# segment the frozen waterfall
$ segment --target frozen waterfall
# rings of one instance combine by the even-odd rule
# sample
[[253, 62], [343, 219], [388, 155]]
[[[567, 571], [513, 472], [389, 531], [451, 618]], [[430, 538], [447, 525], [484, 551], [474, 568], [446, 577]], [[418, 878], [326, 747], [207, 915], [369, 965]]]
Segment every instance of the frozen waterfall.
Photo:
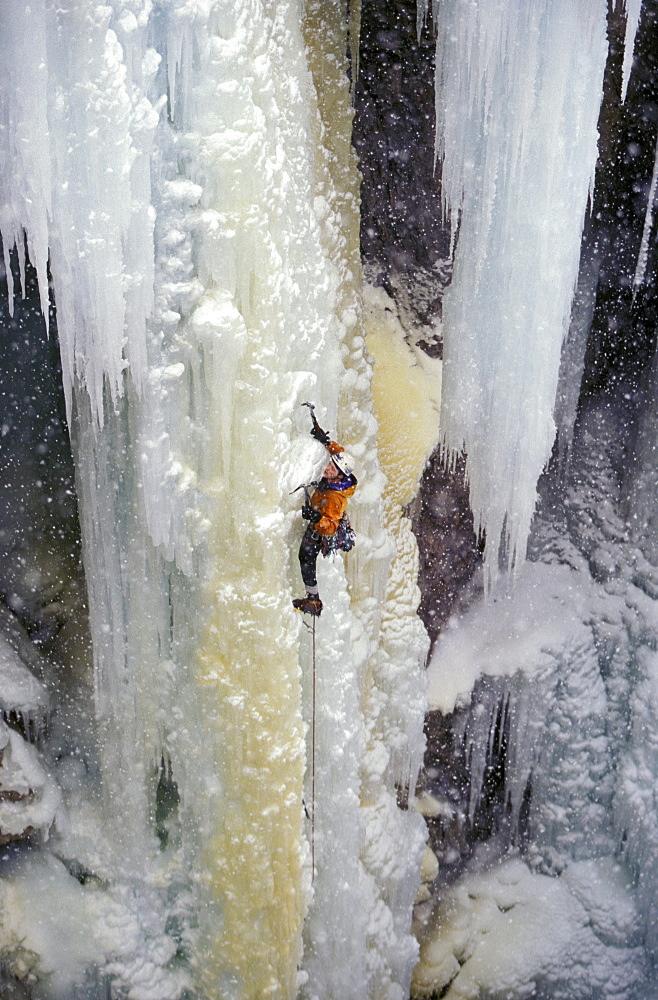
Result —
[[[296, 0], [34, 0], [0, 6], [0, 398], [0, 994], [32, 1000], [498, 1000], [652, 1000], [658, 959], [658, 823], [654, 798], [658, 696], [656, 241], [656, 4], [637, 0], [433, 0]], [[300, 590], [301, 490], [321, 470], [326, 453], [310, 436], [306, 400], [352, 457], [359, 486], [349, 506], [356, 548], [318, 563], [323, 611], [312, 627], [290, 607]], [[557, 425], [561, 462], [550, 465]]]
[[[415, 615], [416, 587], [391, 595], [388, 581], [397, 511], [384, 522], [368, 359], [360, 320], [357, 189], [346, 56], [348, 35], [340, 4], [308, 3], [301, 21], [299, 3], [120, 0], [107, 4], [37, 2], [1, 12], [0, 222], [11, 305], [22, 290], [12, 286], [13, 268], [36, 267], [44, 317], [52, 293], [75, 462], [93, 648], [102, 802], [97, 812], [71, 782], [68, 819], [61, 821], [59, 857], [74, 858], [109, 888], [89, 905], [90, 889], [47, 867], [16, 878], [18, 898], [57, 892], [73, 897], [69, 910], [88, 916], [76, 960], [57, 973], [52, 997], [87, 996], [89, 968], [95, 968], [99, 989], [152, 1000], [192, 996], [207, 998], [380, 997], [403, 1000], [418, 949], [409, 928], [424, 842], [423, 819], [396, 806], [396, 793], [414, 783], [422, 751], [424, 633]], [[321, 566], [327, 608], [318, 624], [315, 879], [309, 852], [311, 638], [289, 604], [299, 581], [295, 555], [301, 532], [295, 486], [316, 474], [322, 451], [307, 435], [307, 397], [355, 456], [361, 486], [352, 508], [359, 544], [349, 560]], [[53, 954], [26, 934], [26, 946], [42, 957], [35, 974], [47, 974]], [[407, 538], [405, 556], [414, 567], [414, 544]], [[77, 933], [65, 920], [61, 935]]]

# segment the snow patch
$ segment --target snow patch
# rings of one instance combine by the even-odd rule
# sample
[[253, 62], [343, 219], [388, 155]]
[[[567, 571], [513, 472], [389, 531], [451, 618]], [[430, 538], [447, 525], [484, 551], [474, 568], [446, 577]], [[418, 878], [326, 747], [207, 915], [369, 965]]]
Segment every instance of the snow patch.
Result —
[[[484, 996], [497, 1000], [521, 1000], [535, 994], [559, 996], [565, 1000], [578, 1000], [584, 996], [630, 1000], [644, 979], [645, 969], [642, 948], [617, 944], [619, 936], [626, 942], [637, 940], [637, 918], [627, 878], [608, 863], [575, 866], [559, 878], [535, 873], [516, 857], [487, 872], [467, 875], [457, 886], [447, 890], [423, 934], [420, 961], [414, 973], [411, 996], [418, 1000], [440, 994], [447, 999]], [[610, 928], [616, 926], [618, 934], [610, 936]]]
[[521, 673], [531, 678], [545, 671], [556, 653], [572, 644], [591, 641], [591, 631], [584, 622], [591, 616], [592, 593], [583, 576], [567, 566], [527, 563], [520, 570], [515, 583], [503, 582], [486, 598], [482, 598], [461, 617], [452, 617], [436, 643], [428, 668], [428, 696], [430, 708], [447, 714], [468, 703], [476, 681], [482, 675], [506, 677]]

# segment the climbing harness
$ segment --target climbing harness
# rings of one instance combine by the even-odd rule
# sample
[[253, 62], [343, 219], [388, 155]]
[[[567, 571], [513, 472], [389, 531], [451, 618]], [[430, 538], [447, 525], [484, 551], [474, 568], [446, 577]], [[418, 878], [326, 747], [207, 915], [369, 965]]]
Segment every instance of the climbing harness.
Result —
[[[351, 551], [355, 544], [356, 537], [347, 513], [341, 517], [335, 532], [330, 535], [321, 536], [321, 553], [325, 557], [334, 552], [341, 551]], [[317, 480], [306, 484], [302, 484], [289, 493], [292, 495], [300, 490], [304, 490], [306, 506], [311, 506], [311, 488], [317, 489], [321, 481]]]
[[342, 551], [349, 551], [354, 547], [355, 541], [355, 534], [352, 528], [347, 514], [344, 514], [339, 521], [336, 531], [332, 535], [326, 536], [322, 536], [322, 546], [321, 551], [323, 556], [326, 556], [333, 552]]

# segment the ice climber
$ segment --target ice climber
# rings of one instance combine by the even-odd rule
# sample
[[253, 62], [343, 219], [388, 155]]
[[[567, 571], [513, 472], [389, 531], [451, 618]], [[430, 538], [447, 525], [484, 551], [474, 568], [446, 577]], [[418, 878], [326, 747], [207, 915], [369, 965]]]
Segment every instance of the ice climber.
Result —
[[306, 501], [302, 509], [302, 517], [309, 522], [300, 545], [299, 558], [301, 573], [306, 590], [306, 597], [293, 600], [295, 610], [319, 617], [323, 607], [319, 595], [316, 572], [317, 557], [321, 551], [325, 556], [340, 549], [347, 551], [354, 545], [354, 535], [346, 515], [347, 500], [356, 492], [357, 480], [344, 459], [342, 446], [331, 440], [328, 434], [319, 426], [310, 403], [309, 407], [313, 421], [311, 435], [325, 446], [331, 457], [319, 481], [308, 484], [316, 488], [311, 496], [305, 486]]

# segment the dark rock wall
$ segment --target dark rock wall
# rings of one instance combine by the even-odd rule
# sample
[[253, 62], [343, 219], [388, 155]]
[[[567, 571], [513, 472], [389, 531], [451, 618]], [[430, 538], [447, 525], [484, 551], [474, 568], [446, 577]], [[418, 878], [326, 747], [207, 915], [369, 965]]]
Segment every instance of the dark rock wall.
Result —
[[415, 0], [397, 0], [393, 3], [380, 0], [364, 0], [362, 11], [359, 75], [355, 93], [355, 118], [353, 138], [363, 178], [362, 197], [361, 244], [364, 261], [380, 270], [386, 276], [430, 268], [439, 260], [448, 256], [448, 236], [441, 219], [439, 178], [434, 169], [434, 40], [430, 22], [424, 27], [418, 39]]
[[458, 462], [455, 471], [447, 469], [438, 450], [432, 456], [421, 479], [420, 488], [414, 508], [413, 529], [419, 544], [419, 586], [422, 594], [418, 612], [432, 641], [436, 639], [444, 622], [457, 607], [481, 562], [481, 548], [475, 536], [473, 517], [469, 506], [468, 489], [463, 476], [463, 462]]
[[655, 332], [658, 321], [658, 298], [656, 294], [656, 239], [653, 233], [645, 283], [634, 295], [632, 285], [640, 245], [655, 154], [658, 129], [658, 3], [654, 0], [644, 0], [636, 44], [633, 68], [625, 102], [621, 103], [621, 80], [625, 19], [618, 3], [609, 18], [609, 55], [600, 120], [599, 160], [590, 228], [602, 252], [595, 312], [587, 352], [583, 384], [583, 397], [590, 397], [618, 381], [638, 385], [655, 347]]

